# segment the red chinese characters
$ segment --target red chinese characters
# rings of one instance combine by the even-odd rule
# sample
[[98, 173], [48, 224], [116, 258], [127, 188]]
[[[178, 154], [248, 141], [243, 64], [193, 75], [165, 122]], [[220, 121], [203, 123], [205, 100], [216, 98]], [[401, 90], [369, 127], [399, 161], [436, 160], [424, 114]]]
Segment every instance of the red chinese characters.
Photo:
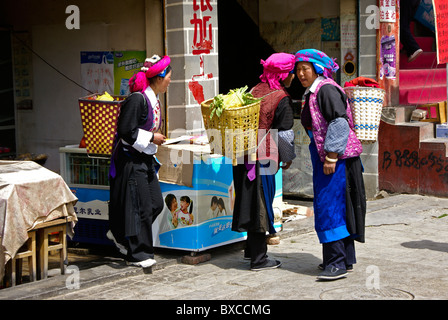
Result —
[[201, 104], [204, 100], [203, 86], [197, 81], [200, 80], [212, 79], [213, 75], [212, 73], [205, 74], [204, 61], [203, 54], [209, 54], [213, 48], [213, 34], [212, 17], [206, 14], [214, 10], [209, 0], [193, 0], [193, 17], [190, 21], [194, 28], [192, 51], [192, 55], [199, 55], [199, 62], [200, 74], [197, 75], [193, 75], [192, 79], [189, 83], [189, 89], [193, 95], [197, 103]]
[[395, 22], [396, 20], [396, 0], [380, 0], [380, 22]]
[[203, 15], [204, 12], [214, 10], [210, 3], [210, 0], [193, 0], [193, 17], [189, 22], [194, 26], [193, 47], [192, 55], [209, 54], [213, 44], [213, 35], [211, 19], [211, 15]]

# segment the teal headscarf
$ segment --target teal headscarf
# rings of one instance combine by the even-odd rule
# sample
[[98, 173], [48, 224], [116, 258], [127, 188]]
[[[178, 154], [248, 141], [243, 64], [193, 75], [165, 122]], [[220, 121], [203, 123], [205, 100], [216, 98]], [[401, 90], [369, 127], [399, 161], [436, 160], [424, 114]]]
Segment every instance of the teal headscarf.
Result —
[[317, 74], [320, 74], [327, 78], [331, 77], [332, 73], [336, 72], [339, 68], [338, 64], [333, 59], [328, 56], [323, 52], [315, 49], [305, 49], [297, 51], [295, 55], [296, 62], [303, 61], [312, 63], [314, 67]]

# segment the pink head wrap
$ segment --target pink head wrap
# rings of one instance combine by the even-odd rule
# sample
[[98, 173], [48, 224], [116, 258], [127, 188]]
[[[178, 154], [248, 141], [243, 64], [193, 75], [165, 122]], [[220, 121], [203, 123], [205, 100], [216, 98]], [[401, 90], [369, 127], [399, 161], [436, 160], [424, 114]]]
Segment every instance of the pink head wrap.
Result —
[[152, 57], [145, 60], [144, 65], [141, 69], [141, 71], [133, 75], [129, 81], [130, 92], [144, 92], [149, 85], [148, 79], [158, 75], [162, 74], [163, 78], [165, 76], [163, 73], [167, 68], [170, 64], [170, 59], [167, 55], [162, 58], [157, 55], [153, 55]]
[[141, 71], [133, 75], [129, 81], [129, 86], [130, 92], [144, 92], [149, 85], [148, 77], [147, 79], [145, 72]]
[[153, 55], [151, 58], [147, 58], [145, 61], [144, 65], [141, 69], [141, 71], [145, 72], [147, 77], [147, 78], [151, 78], [161, 73], [169, 66], [171, 61], [169, 56], [165, 56], [162, 58], [157, 55]]
[[295, 64], [295, 56], [291, 54], [283, 53], [275, 53], [270, 56], [266, 61], [261, 60], [261, 64], [263, 65], [264, 71], [260, 78], [262, 82], [268, 83], [271, 89], [281, 89], [280, 81], [285, 80], [289, 74], [294, 68]]

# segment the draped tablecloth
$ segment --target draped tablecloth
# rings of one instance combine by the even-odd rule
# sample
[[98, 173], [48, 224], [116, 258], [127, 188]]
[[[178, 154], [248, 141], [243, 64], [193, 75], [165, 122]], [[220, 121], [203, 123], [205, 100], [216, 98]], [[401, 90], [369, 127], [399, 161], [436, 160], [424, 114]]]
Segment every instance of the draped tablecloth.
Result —
[[74, 226], [77, 220], [74, 207], [78, 199], [74, 195], [60, 175], [49, 170], [32, 161], [0, 161], [0, 280], [3, 279], [5, 264], [15, 255], [22, 245], [26, 243], [28, 236], [27, 232], [38, 224], [64, 217], [72, 217], [72, 222], [68, 224], [67, 233], [72, 236]]

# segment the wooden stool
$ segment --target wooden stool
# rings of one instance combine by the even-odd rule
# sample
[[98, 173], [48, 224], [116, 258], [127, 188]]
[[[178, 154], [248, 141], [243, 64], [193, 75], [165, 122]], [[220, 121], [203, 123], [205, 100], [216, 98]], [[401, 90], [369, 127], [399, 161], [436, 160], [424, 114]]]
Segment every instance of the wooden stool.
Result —
[[440, 102], [430, 103], [422, 105], [418, 105], [416, 109], [420, 109], [427, 110], [427, 118], [420, 121], [426, 122], [430, 122], [443, 123], [447, 122], [447, 118], [446, 109], [447, 102], [446, 101], [442, 101]]
[[25, 244], [21, 247], [14, 257], [9, 260], [7, 264], [5, 269], [5, 273], [7, 281], [11, 281], [10, 285], [14, 287], [17, 283], [21, 283], [22, 277], [22, 267], [23, 263], [22, 259], [28, 258], [28, 265], [30, 281], [36, 281], [36, 234], [34, 230], [30, 230], [32, 231], [28, 231], [28, 239]]
[[[33, 230], [36, 230], [37, 234], [37, 246], [38, 268], [38, 276], [40, 276], [40, 279], [45, 279], [48, 275], [48, 256], [49, 252], [55, 250], [59, 251], [59, 261], [61, 272], [61, 274], [65, 274], [65, 269], [64, 262], [66, 258], [67, 254], [66, 249], [66, 223], [72, 220], [65, 218], [61, 218], [50, 221], [38, 224], [37, 224]], [[58, 234], [58, 243], [54, 245], [50, 244], [50, 239], [49, 235], [54, 233]]]

